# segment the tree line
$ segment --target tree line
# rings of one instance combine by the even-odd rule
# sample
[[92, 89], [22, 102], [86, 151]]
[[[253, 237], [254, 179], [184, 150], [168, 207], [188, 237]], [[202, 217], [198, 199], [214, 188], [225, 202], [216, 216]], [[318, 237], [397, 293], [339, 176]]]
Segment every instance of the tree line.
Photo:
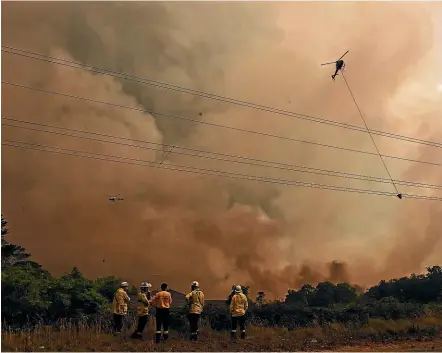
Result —
[[[250, 322], [270, 326], [283, 326], [290, 329], [302, 326], [326, 325], [336, 321], [353, 325], [362, 325], [371, 317], [393, 319], [417, 317], [426, 314], [442, 314], [442, 266], [428, 267], [425, 274], [408, 276], [381, 282], [365, 291], [346, 283], [321, 282], [314, 286], [307, 284], [296, 290], [290, 288], [284, 300], [255, 303], [249, 294], [247, 286], [242, 286], [251, 303], [248, 314]], [[54, 324], [63, 319], [78, 321], [101, 321], [110, 314], [110, 305], [114, 294], [120, 283], [120, 279], [112, 276], [91, 280], [84, 277], [78, 269], [74, 267], [71, 272], [59, 277], [53, 276], [36, 262], [30, 260], [30, 254], [22, 247], [8, 242], [6, 238], [8, 233], [7, 222], [2, 216], [1, 222], [2, 302], [3, 324], [18, 328], [27, 326], [35, 323]], [[229, 328], [228, 297], [226, 303], [210, 304], [206, 306], [202, 316], [203, 320], [214, 329], [223, 330]], [[187, 324], [184, 315], [186, 308], [173, 308], [171, 328], [184, 329]], [[133, 287], [131, 292], [136, 294], [137, 288]]]

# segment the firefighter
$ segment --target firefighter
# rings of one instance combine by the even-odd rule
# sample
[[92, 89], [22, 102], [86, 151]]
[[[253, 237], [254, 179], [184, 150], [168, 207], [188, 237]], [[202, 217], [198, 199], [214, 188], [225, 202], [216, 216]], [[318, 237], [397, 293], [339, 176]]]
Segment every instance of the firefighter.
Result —
[[155, 342], [158, 343], [161, 341], [162, 328], [163, 330], [163, 340], [167, 342], [169, 331], [168, 333], [170, 314], [170, 306], [172, 302], [172, 298], [170, 293], [167, 290], [168, 285], [165, 283], [161, 283], [161, 291], [155, 294], [151, 302], [156, 309], [156, 327]]
[[196, 341], [198, 337], [198, 331], [199, 322], [204, 305], [204, 294], [199, 288], [199, 283], [195, 280], [191, 285], [191, 292], [186, 295], [186, 300], [189, 306], [188, 319], [190, 327], [190, 341]]
[[142, 282], [140, 287], [140, 291], [137, 299], [140, 304], [137, 309], [138, 323], [137, 328], [133, 334], [132, 333], [132, 338], [137, 339], [142, 339], [142, 334], [146, 325], [148, 321], [149, 310], [149, 306], [151, 298], [151, 294], [149, 289], [152, 285], [146, 282]]
[[115, 293], [112, 304], [112, 308], [114, 324], [114, 333], [121, 333], [123, 326], [123, 322], [124, 318], [127, 314], [128, 307], [128, 303], [130, 299], [127, 293], [129, 285], [127, 282], [122, 282], [119, 289]]
[[231, 332], [231, 337], [232, 341], [236, 341], [236, 332], [238, 324], [239, 324], [241, 332], [241, 339], [245, 339], [246, 334], [245, 325], [245, 319], [246, 319], [245, 315], [248, 308], [248, 301], [246, 296], [242, 293], [242, 289], [240, 285], [237, 285], [234, 290], [234, 293], [231, 299], [230, 308], [232, 329]]

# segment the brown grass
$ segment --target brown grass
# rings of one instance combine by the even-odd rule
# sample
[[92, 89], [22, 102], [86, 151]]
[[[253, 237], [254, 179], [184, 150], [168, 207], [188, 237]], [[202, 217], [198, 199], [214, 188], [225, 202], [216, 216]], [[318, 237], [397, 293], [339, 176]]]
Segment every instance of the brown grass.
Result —
[[313, 328], [304, 328], [292, 331], [282, 328], [268, 328], [257, 326], [248, 327], [248, 338], [235, 344], [230, 342], [229, 332], [217, 332], [202, 326], [199, 342], [189, 342], [184, 334], [172, 331], [169, 343], [156, 345], [152, 340], [155, 332], [151, 321], [143, 340], [134, 340], [129, 337], [133, 328], [126, 328], [122, 335], [116, 336], [98, 327], [84, 327], [75, 328], [69, 325], [63, 326], [58, 330], [50, 326], [41, 326], [31, 331], [23, 332], [2, 331], [2, 351], [157, 351], [297, 351], [301, 350], [318, 351], [324, 350], [359, 351], [442, 351], [442, 318], [430, 317], [423, 317], [415, 321], [403, 320], [394, 321], [388, 320], [370, 319], [368, 325], [357, 330], [348, 328], [341, 324], [335, 323], [326, 328], [317, 327]]

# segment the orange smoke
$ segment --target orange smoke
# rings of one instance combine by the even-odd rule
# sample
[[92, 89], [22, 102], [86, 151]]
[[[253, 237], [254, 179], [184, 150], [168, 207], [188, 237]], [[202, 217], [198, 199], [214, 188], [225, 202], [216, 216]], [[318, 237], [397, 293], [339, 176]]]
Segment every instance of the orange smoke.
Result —
[[[165, 279], [173, 289], [184, 290], [196, 279], [209, 297], [224, 297], [235, 282], [282, 297], [288, 288], [322, 280], [345, 281], [367, 285], [392, 276], [402, 276], [442, 260], [440, 208], [437, 202], [407, 200], [221, 178], [120, 164], [2, 147], [2, 212], [10, 222], [12, 240], [25, 246], [40, 263], [57, 275], [77, 265], [88, 276], [116, 275], [136, 284], [147, 279], [156, 285]], [[341, 76], [331, 83], [332, 67], [319, 67], [348, 50], [346, 76], [371, 128], [438, 141], [442, 140], [442, 96], [436, 88], [442, 81], [440, 3], [158, 3], [2, 2], [2, 44], [266, 105], [363, 126]], [[377, 156], [370, 156], [215, 128], [210, 126], [29, 91], [2, 84], [2, 115], [26, 120], [156, 142], [332, 170], [386, 177], [384, 167]], [[375, 151], [367, 134], [290, 118], [39, 61], [2, 53], [3, 80], [193, 119], [350, 148]], [[171, 153], [163, 165], [177, 164], [256, 175], [394, 192], [390, 185], [189, 157]], [[2, 126], [3, 138], [147, 160], [162, 160], [162, 152], [89, 141]], [[442, 155], [438, 149], [384, 138], [376, 138], [382, 153], [418, 159], [438, 161]], [[393, 178], [437, 184], [442, 181], [441, 168], [387, 160]], [[400, 187], [400, 192], [440, 195], [437, 191]], [[109, 203], [106, 197], [120, 192], [125, 201]]]

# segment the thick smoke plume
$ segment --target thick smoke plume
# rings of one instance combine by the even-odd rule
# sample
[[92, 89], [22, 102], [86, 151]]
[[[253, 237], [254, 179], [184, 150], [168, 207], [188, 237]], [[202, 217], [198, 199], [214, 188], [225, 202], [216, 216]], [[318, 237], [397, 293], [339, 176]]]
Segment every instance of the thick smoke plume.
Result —
[[[2, 213], [10, 220], [11, 239], [24, 245], [45, 267], [57, 274], [77, 266], [89, 276], [117, 275], [135, 284], [146, 279], [157, 285], [166, 279], [172, 288], [184, 291], [192, 280], [198, 280], [209, 297], [223, 297], [234, 283], [250, 284], [251, 288], [282, 296], [288, 288], [323, 280], [342, 281], [370, 285], [382, 278], [421, 271], [426, 266], [441, 260], [441, 209], [438, 202], [390, 198], [221, 178], [2, 147]], [[442, 94], [437, 88], [442, 82], [442, 6], [437, 3], [334, 3], [96, 2], [2, 2], [2, 44], [117, 71], [293, 111], [364, 126], [341, 76], [331, 82], [332, 66], [320, 67], [320, 63], [335, 60], [349, 48], [345, 75], [366, 118], [368, 127], [435, 141], [442, 141]], [[30, 91], [2, 84], [2, 116], [142, 140], [301, 165], [383, 177], [387, 177], [380, 158], [217, 128], [211, 126]], [[246, 108], [111, 77], [2, 53], [2, 80], [203, 121], [350, 148], [375, 151], [368, 135]], [[178, 164], [239, 173], [394, 192], [393, 185], [315, 175], [179, 155], [172, 152], [162, 165]], [[2, 126], [2, 138], [161, 162], [170, 147], [155, 151]], [[442, 155], [439, 149], [401, 141], [375, 137], [383, 154], [440, 162]], [[442, 184], [442, 169], [387, 159], [393, 179]], [[442, 192], [400, 186], [400, 192], [442, 196]], [[106, 197], [120, 192], [125, 201], [109, 203]]]

